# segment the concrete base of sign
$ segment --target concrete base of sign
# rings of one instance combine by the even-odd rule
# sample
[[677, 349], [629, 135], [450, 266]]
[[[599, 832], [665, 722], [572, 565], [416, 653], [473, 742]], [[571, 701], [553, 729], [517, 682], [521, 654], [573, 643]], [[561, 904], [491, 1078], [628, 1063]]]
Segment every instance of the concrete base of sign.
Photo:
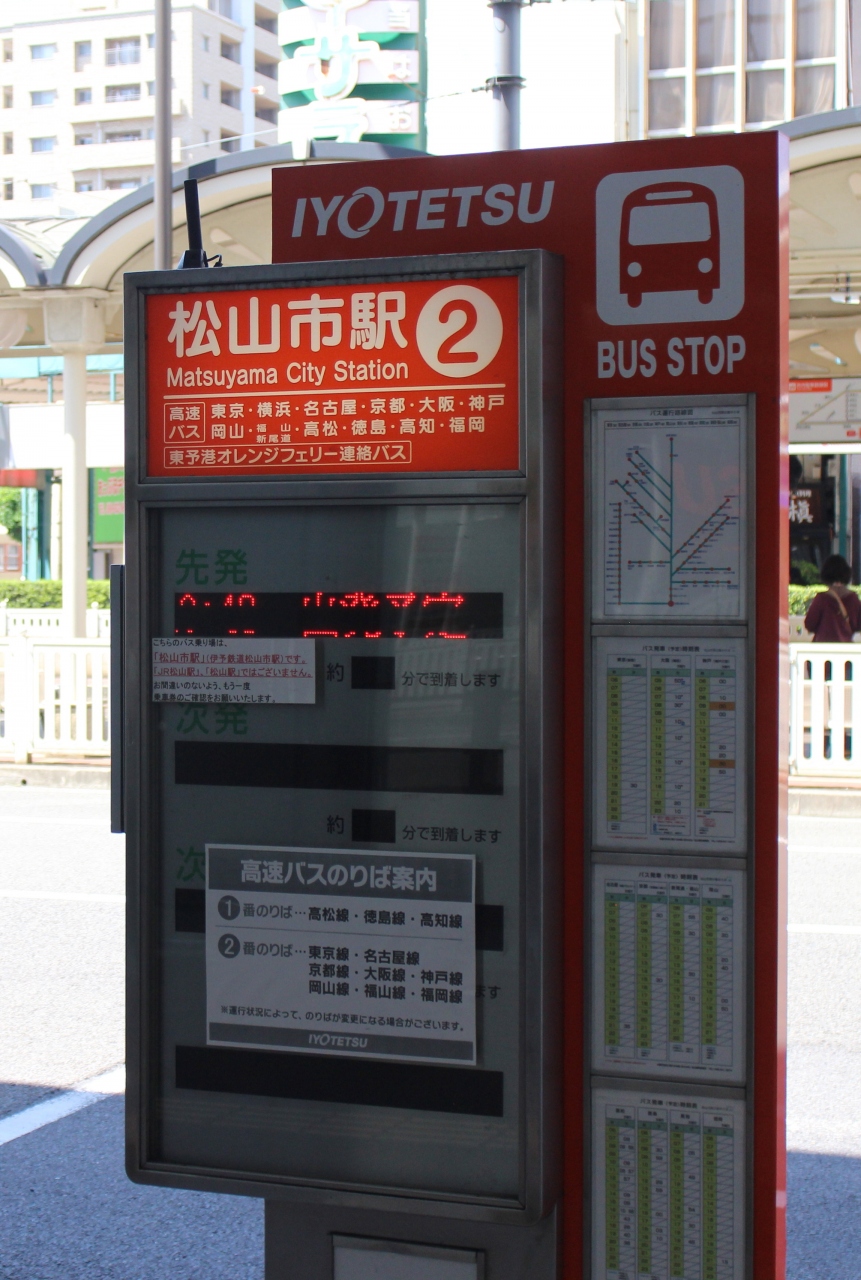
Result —
[[491, 1276], [496, 1280], [553, 1280], [557, 1276], [559, 1251], [557, 1210], [536, 1225], [521, 1227], [360, 1210], [316, 1209], [267, 1199], [265, 1214], [265, 1280], [481, 1280]]

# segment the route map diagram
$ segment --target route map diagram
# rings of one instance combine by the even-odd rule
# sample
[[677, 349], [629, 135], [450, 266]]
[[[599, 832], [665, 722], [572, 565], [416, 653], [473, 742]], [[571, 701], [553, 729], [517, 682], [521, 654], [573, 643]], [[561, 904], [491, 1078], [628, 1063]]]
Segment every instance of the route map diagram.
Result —
[[742, 485], [745, 411], [743, 405], [599, 410], [595, 417], [596, 492], [600, 504], [599, 521], [603, 533], [594, 551], [594, 598], [597, 613], [605, 617], [687, 619], [719, 618], [740, 619], [744, 581], [743, 548], [745, 544]]

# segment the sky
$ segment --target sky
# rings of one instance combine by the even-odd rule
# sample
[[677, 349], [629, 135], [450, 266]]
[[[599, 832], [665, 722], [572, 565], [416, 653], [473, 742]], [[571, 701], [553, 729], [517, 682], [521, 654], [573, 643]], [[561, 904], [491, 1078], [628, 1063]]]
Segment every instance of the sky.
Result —
[[[521, 144], [523, 148], [613, 141], [614, 133], [616, 3], [611, 0], [554, 0], [522, 10], [522, 72], [527, 81], [522, 100]], [[488, 93], [471, 91], [493, 74], [492, 15], [486, 0], [427, 0], [428, 71], [428, 150], [435, 155], [492, 150]]]

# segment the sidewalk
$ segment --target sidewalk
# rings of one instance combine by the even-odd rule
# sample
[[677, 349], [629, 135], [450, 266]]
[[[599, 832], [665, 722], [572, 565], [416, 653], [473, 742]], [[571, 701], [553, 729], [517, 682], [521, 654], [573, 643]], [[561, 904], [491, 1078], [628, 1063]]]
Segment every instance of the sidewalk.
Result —
[[861, 816], [861, 777], [842, 777], [807, 775], [790, 775], [789, 782], [788, 811], [790, 815], [816, 817], [852, 817]]
[[0, 761], [0, 787], [11, 787], [27, 786], [71, 788], [110, 789], [110, 759], [82, 758], [25, 764], [18, 764]]

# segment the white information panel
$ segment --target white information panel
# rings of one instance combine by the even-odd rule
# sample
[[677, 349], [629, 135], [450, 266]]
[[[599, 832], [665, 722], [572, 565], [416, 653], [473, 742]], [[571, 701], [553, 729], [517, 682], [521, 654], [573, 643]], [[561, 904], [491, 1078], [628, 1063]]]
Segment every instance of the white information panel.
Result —
[[593, 1280], [741, 1280], [744, 1275], [744, 1103], [697, 1096], [662, 1094], [660, 1090], [600, 1089], [593, 1094]]
[[744, 1080], [744, 875], [741, 871], [701, 870], [682, 867], [595, 865], [593, 875], [593, 1066], [597, 1071], [620, 1070], [626, 1074], [660, 1076], [699, 1075], [736, 1083]]
[[600, 637], [594, 641], [594, 721], [596, 730], [593, 843], [643, 852], [672, 848], [696, 851], [742, 852], [745, 847], [745, 642], [740, 639], [699, 639], [676, 635], [633, 638]]
[[632, 407], [624, 409], [599, 409], [593, 413], [593, 616], [608, 619], [666, 619], [675, 623], [706, 619], [740, 620], [744, 617], [746, 528], [744, 494], [746, 411], [742, 405]]
[[237, 635], [236, 639], [182, 636], [152, 639], [152, 695], [155, 702], [236, 703], [259, 704], [313, 704], [316, 700], [315, 640], [311, 639], [267, 639]]
[[207, 1043], [307, 1052], [475, 1064], [475, 857], [464, 855], [423, 855], [249, 846], [206, 845], [206, 933]]

